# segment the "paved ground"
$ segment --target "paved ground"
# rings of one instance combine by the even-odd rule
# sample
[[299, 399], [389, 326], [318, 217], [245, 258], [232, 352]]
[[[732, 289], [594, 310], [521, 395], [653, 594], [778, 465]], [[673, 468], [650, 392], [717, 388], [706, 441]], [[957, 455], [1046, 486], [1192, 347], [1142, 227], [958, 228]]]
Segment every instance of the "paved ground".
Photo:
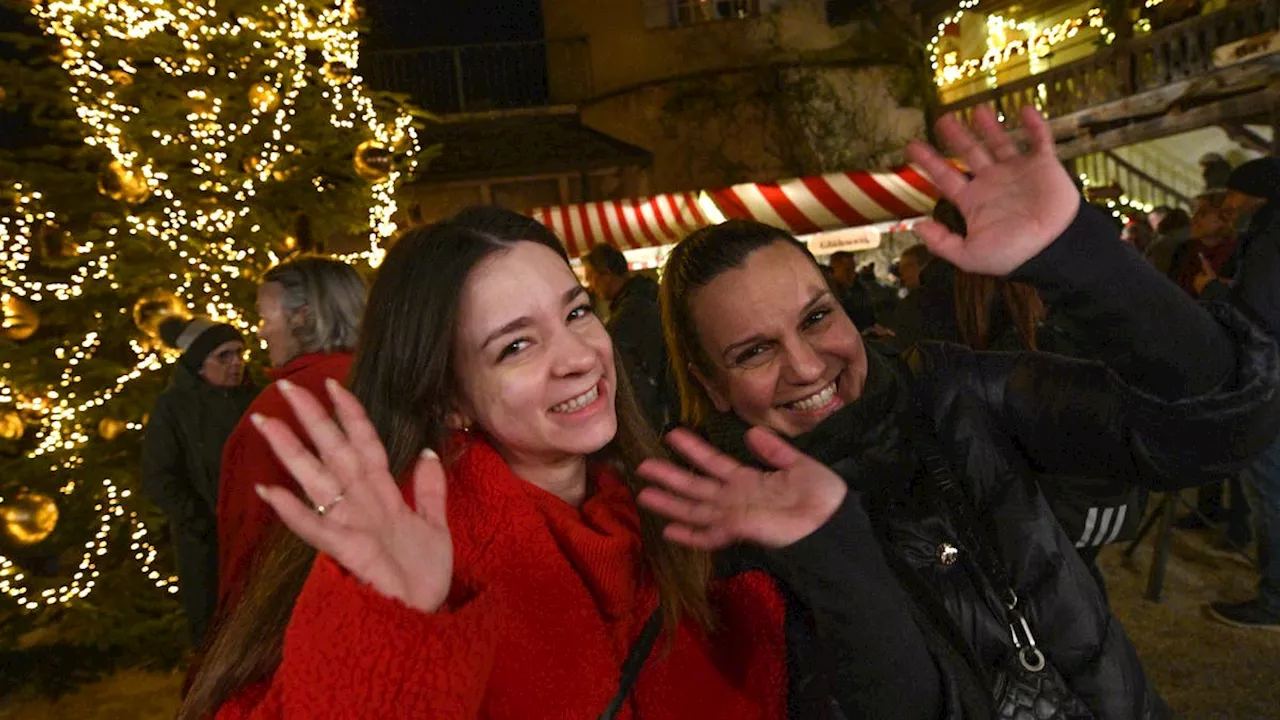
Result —
[[[1185, 720], [1280, 720], [1280, 632], [1240, 631], [1217, 624], [1203, 616], [1203, 604], [1220, 597], [1231, 600], [1243, 599], [1251, 595], [1254, 572], [1241, 562], [1212, 555], [1206, 535], [1182, 533], [1175, 536], [1164, 601], [1158, 605], [1142, 599], [1150, 553], [1150, 543], [1139, 549], [1133, 567], [1124, 564], [1119, 547], [1104, 552], [1102, 564], [1108, 580], [1113, 606], [1134, 639], [1151, 676], [1170, 703]], [[120, 673], [56, 703], [30, 702], [0, 708], [0, 720], [61, 720], [65, 718], [99, 718], [103, 720], [163, 720], [173, 716], [181, 677], [132, 671]]]

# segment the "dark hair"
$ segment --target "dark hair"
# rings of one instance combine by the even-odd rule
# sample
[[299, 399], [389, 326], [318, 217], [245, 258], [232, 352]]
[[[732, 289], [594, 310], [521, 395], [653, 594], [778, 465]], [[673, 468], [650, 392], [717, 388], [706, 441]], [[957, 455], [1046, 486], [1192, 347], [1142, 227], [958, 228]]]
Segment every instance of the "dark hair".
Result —
[[845, 250], [846, 251], [839, 251], [831, 255], [829, 262], [833, 268], [842, 263], [847, 262], [856, 262], [856, 256], [853, 252]]
[[592, 247], [587, 254], [582, 257], [582, 261], [596, 271], [617, 276], [624, 276], [628, 273], [629, 267], [625, 257], [618, 249], [606, 244], [600, 244]]
[[1140, 251], [1144, 251], [1155, 239], [1155, 232], [1144, 215], [1133, 217], [1131, 222], [1125, 228], [1129, 233], [1130, 242]]
[[1190, 217], [1186, 210], [1179, 208], [1170, 208], [1166, 212], [1161, 220], [1157, 229], [1157, 233], [1162, 236], [1169, 235], [1190, 228]]
[[[351, 389], [361, 402], [386, 449], [391, 473], [401, 478], [425, 446], [444, 451], [448, 432], [445, 418], [458, 392], [452, 359], [461, 288], [474, 268], [485, 258], [525, 241], [551, 248], [568, 263], [564, 248], [550, 231], [530, 218], [502, 209], [485, 207], [464, 210], [447, 222], [408, 231], [388, 253], [371, 290], [350, 379]], [[284, 630], [315, 556], [315, 551], [291, 533], [280, 532], [251, 579], [242, 601], [219, 629], [179, 717], [197, 719], [211, 715], [240, 689], [270, 676], [281, 662]], [[641, 537], [646, 569], [654, 578], [669, 628], [686, 616], [709, 627], [713, 621], [707, 598], [710, 556], [663, 541], [658, 517], [641, 512]], [[615, 465], [634, 492], [641, 484], [634, 471], [642, 460], [663, 454], [659, 441], [642, 417], [624, 373], [619, 372], [617, 394], [618, 435], [594, 458]]]
[[922, 268], [930, 262], [934, 257], [925, 244], [921, 243], [909, 247], [902, 251], [900, 255], [901, 259], [909, 258], [916, 261], [918, 265]]
[[1045, 314], [1045, 307], [1036, 289], [1028, 284], [995, 277], [967, 272], [956, 268], [953, 293], [957, 323], [961, 343], [977, 350], [988, 350], [993, 340], [992, 324], [996, 317], [996, 302], [1002, 302], [1009, 320], [1026, 349], [1037, 350], [1036, 331]]
[[660, 301], [663, 329], [672, 368], [680, 396], [682, 422], [695, 427], [702, 426], [714, 411], [706, 391], [693, 375], [690, 367], [696, 367], [705, 374], [711, 374], [712, 366], [701, 345], [691, 313], [691, 301], [694, 294], [724, 272], [742, 266], [750, 255], [761, 248], [780, 242], [790, 244], [804, 254], [817, 268], [822, 269], [806, 246], [790, 234], [768, 225], [748, 220], [732, 220], [695, 231], [673, 249], [665, 267], [660, 288]]

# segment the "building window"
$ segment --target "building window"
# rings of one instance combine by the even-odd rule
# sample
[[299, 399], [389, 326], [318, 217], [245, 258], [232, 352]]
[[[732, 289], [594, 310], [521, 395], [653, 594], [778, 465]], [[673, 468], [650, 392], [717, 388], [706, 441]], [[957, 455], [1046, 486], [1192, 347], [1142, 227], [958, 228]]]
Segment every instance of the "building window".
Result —
[[675, 27], [684, 27], [726, 20], [743, 19], [760, 16], [761, 0], [645, 0], [646, 26], [650, 28]]

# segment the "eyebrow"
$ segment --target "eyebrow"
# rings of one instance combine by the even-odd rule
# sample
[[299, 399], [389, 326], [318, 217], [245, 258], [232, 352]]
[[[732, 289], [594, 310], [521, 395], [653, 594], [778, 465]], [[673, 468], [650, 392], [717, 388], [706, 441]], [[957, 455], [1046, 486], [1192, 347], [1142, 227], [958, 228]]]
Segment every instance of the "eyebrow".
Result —
[[[740, 349], [768, 339], [764, 335], [756, 334], [742, 340], [736, 341], [725, 348], [722, 352], [722, 358], [727, 360]], [[833, 294], [829, 290], [824, 288], [817, 291], [814, 296], [810, 299], [802, 309], [802, 315], [807, 313], [816, 305]]]
[[[481, 344], [481, 349], [485, 348], [499, 338], [510, 333], [527, 328], [533, 325], [533, 320], [528, 316], [521, 316], [510, 321], [490, 333]], [[568, 305], [587, 293], [582, 285], [576, 285], [562, 294], [562, 305]]]

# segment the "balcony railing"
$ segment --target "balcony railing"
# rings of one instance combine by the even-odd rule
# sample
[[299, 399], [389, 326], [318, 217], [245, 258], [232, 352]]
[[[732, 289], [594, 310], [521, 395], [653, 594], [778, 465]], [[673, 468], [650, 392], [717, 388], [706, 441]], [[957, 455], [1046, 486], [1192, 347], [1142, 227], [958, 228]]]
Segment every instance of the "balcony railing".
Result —
[[1077, 157], [1074, 161], [1076, 171], [1085, 175], [1095, 186], [1117, 186], [1130, 198], [1138, 202], [1155, 206], [1181, 207], [1188, 210], [1192, 209], [1192, 199], [1175, 187], [1172, 180], [1158, 177], [1151, 170], [1139, 168], [1111, 150]]
[[[585, 37], [565, 40], [498, 43], [367, 52], [361, 70], [374, 89], [406, 94], [422, 107], [438, 114], [451, 114], [513, 109], [575, 103], [589, 97], [591, 92], [590, 55]], [[555, 77], [547, 70], [555, 66]]]
[[1033, 104], [1052, 116], [1061, 116], [1202, 75], [1214, 69], [1213, 51], [1220, 46], [1276, 30], [1280, 23], [1280, 4], [1273, 0], [1236, 0], [1222, 10], [1187, 20], [1143, 36], [1116, 42], [1083, 59], [976, 94], [942, 108], [943, 112], [958, 112], [966, 117], [977, 106], [988, 105], [1013, 120], [1023, 105]]

